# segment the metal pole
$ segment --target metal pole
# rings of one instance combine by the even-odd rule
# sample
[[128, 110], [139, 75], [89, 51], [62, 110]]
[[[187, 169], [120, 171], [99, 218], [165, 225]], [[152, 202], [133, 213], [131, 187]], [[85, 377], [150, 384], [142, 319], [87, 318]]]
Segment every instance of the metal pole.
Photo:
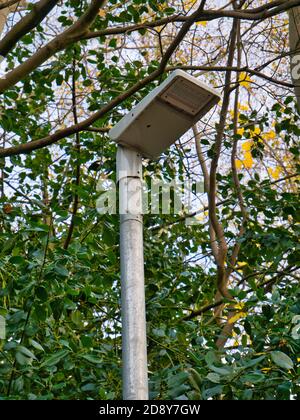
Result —
[[121, 278], [122, 310], [122, 349], [123, 371], [123, 400], [148, 400], [147, 354], [146, 331], [145, 300], [144, 273], [143, 240], [142, 197], [142, 158], [138, 153], [119, 145], [117, 156], [117, 179], [119, 183], [120, 238]]

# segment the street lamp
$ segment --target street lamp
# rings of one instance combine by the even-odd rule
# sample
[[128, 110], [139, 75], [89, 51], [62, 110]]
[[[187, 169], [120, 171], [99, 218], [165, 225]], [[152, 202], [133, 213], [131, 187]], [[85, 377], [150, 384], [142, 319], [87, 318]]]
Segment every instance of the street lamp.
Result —
[[123, 369], [123, 400], [148, 400], [148, 392], [146, 325], [144, 279], [142, 200], [142, 157], [155, 159], [206, 114], [221, 98], [220, 94], [205, 84], [181, 70], [174, 70], [165, 81], [151, 92], [127, 114], [109, 132], [110, 138], [119, 144], [117, 155], [117, 180], [119, 184], [120, 240], [122, 313], [122, 347]]

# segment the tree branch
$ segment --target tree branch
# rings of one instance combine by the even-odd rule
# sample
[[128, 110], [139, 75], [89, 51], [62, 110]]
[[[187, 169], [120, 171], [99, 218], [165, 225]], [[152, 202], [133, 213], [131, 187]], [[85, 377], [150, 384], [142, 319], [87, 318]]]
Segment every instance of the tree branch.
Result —
[[[98, 36], [108, 35], [110, 31], [114, 31], [114, 28], [110, 28], [104, 32], [92, 33], [88, 32], [88, 28], [92, 22], [91, 17], [96, 17], [96, 12], [94, 16], [92, 10], [96, 10], [100, 8], [104, 2], [103, 0], [94, 0], [85, 15], [85, 17], [80, 18], [76, 23], [55, 38], [37, 52], [25, 62], [7, 74], [4, 78], [0, 79], [0, 93], [2, 93], [7, 89], [15, 84], [56, 53], [63, 50], [68, 46], [83, 39]], [[180, 20], [188, 23], [193, 15], [193, 22], [208, 21], [228, 17], [239, 19], [252, 20], [264, 20], [296, 6], [300, 5], [300, 0], [288, 0], [290, 1], [280, 2], [276, 1], [264, 6], [246, 11], [226, 10], [202, 10], [201, 7], [191, 16], [182, 16], [168, 17], [169, 21], [176, 20]], [[119, 29], [120, 33], [125, 33], [128, 28]], [[138, 24], [135, 29], [139, 29]], [[80, 27], [83, 24], [84, 28]]]
[[[195, 22], [198, 22], [212, 20], [229, 17], [246, 20], [257, 20], [266, 19], [282, 12], [290, 9], [300, 4], [300, 0], [286, 1], [282, 0], [272, 2], [258, 8], [250, 10], [244, 9], [243, 11], [219, 10], [202, 10], [201, 14], [197, 18]], [[178, 14], [177, 14], [168, 17], [145, 23], [132, 25], [124, 27], [114, 27], [92, 32], [89, 32], [82, 37], [82, 39], [90, 39], [110, 35], [114, 35], [127, 33], [147, 28], [153, 28], [153, 27], [166, 25], [175, 22], [185, 22], [190, 17]], [[279, 8], [275, 8], [276, 6], [280, 6]], [[268, 10], [272, 10], [269, 13]]]
[[253, 9], [233, 10], [219, 10], [215, 11], [207, 10], [203, 12], [203, 18], [206, 17], [206, 20], [212, 20], [218, 18], [225, 17], [229, 17], [238, 19], [254, 21], [257, 20], [264, 20], [274, 16], [297, 6], [300, 5], [300, 0], [290, 0], [288, 1], [284, 0], [279, 1], [275, 1], [259, 7]]
[[0, 93], [2, 93], [6, 90], [14, 85], [51, 57], [56, 53], [64, 49], [75, 42], [77, 42], [86, 32], [97, 16], [98, 11], [107, 0], [93, 0], [84, 14], [72, 25], [61, 34], [59, 35], [35, 53], [26, 61], [8, 73], [2, 78], [0, 80]]
[[[165, 66], [164, 65], [144, 79], [136, 84], [126, 92], [120, 95], [108, 104], [85, 120], [79, 123], [58, 131], [45, 137], [45, 138], [34, 140], [28, 143], [23, 144], [0, 150], [0, 157], [3, 157], [27, 153], [37, 149], [45, 147], [57, 142], [62, 139], [81, 131], [89, 129], [90, 125], [91, 125], [126, 99], [135, 93], [162, 74], [162, 67]], [[246, 68], [237, 68], [232, 66], [220, 67], [210, 67], [188, 66], [189, 69], [219, 71], [247, 71], [252, 74], [269, 79], [269, 76], [264, 76], [259, 72]], [[193, 21], [196, 21], [199, 13], [198, 11], [189, 17], [190, 21], [188, 23], [189, 27], [191, 24], [192, 17], [193, 15]], [[279, 2], [274, 2], [267, 5], [269, 9], [272, 5], [272, 7]], [[175, 68], [173, 67], [167, 67], [167, 72]], [[180, 19], [186, 21], [187, 17], [182, 16]], [[167, 20], [171, 21], [175, 18], [170, 16]], [[166, 56], [169, 56], [172, 51], [167, 51]], [[286, 2], [290, 7], [291, 0], [290, 2]], [[68, 31], [71, 32], [70, 27], [64, 34]], [[179, 14], [175, 17], [179, 19]], [[288, 87], [293, 87], [289, 83]], [[47, 57], [52, 55], [50, 52]], [[19, 69], [17, 67], [13, 72]], [[83, 37], [88, 34], [84, 33]], [[54, 42], [57, 38], [49, 43]], [[73, 24], [71, 28], [75, 28]], [[0, 89], [1, 87], [1, 79], [0, 81]], [[39, 51], [42, 51], [45, 47]], [[300, 0], [298, 2], [300, 5]]]
[[161, 60], [159, 67], [148, 76], [135, 84], [129, 89], [126, 92], [119, 95], [108, 104], [85, 120], [77, 124], [75, 124], [70, 127], [60, 130], [53, 134], [40, 139], [8, 148], [3, 150], [0, 149], [0, 157], [5, 157], [19, 154], [28, 153], [32, 151], [55, 143], [61, 139], [72, 135], [78, 132], [85, 130], [95, 122], [122, 102], [154, 80], [161, 75], [164, 71], [168, 61], [189, 30], [194, 21], [198, 11], [191, 15], [189, 20], [184, 23], [175, 38], [169, 46]]
[[55, 7], [59, 0], [40, 0], [37, 4], [33, 4], [31, 12], [24, 17], [10, 30], [0, 42], [0, 55], [5, 57], [22, 37], [33, 29], [40, 24], [43, 19], [49, 14], [51, 10]]
[[[184, 321], [193, 319], [212, 309], [214, 309], [225, 303], [226, 303], [226, 299], [222, 299], [220, 300], [196, 310], [190, 310], [191, 312], [190, 314], [183, 318]], [[295, 267], [291, 265], [287, 266], [283, 271], [277, 272], [275, 276], [268, 280], [258, 285], [259, 288], [265, 288], [265, 286], [276, 283], [277, 281], [282, 279], [284, 276], [288, 276], [293, 272], [300, 268], [299, 267]], [[244, 291], [248, 294], [253, 292], [253, 288], [250, 288]], [[258, 273], [254, 273], [254, 276], [262, 274], [259, 271]], [[248, 276], [241, 280], [243, 281], [245, 280], [250, 277]]]
[[[243, 221], [238, 234], [238, 240], [245, 232], [245, 230], [248, 219], [248, 215], [244, 201], [241, 189], [240, 181], [238, 175], [236, 164], [237, 151], [238, 141], [237, 137], [238, 131], [239, 109], [239, 77], [237, 74], [236, 81], [238, 86], [236, 90], [235, 96], [234, 107], [234, 118], [233, 125], [234, 137], [232, 150], [231, 157], [231, 162], [232, 176], [238, 200], [242, 215]], [[240, 242], [237, 240], [232, 252], [229, 266], [227, 270], [228, 279], [233, 270], [232, 267], [234, 267], [236, 263], [240, 249]], [[238, 22], [237, 35], [237, 65], [239, 68], [242, 60], [241, 52], [242, 44], [241, 46], [240, 27], [240, 22]]]
[[[214, 149], [214, 155], [211, 162], [210, 175], [209, 206], [209, 217], [218, 241], [218, 253], [216, 262], [218, 271], [217, 284], [218, 290], [223, 297], [232, 298], [227, 289], [227, 281], [225, 267], [225, 262], [227, 254], [227, 246], [222, 226], [217, 217], [216, 206], [216, 177], [223, 139], [224, 132], [228, 110], [229, 108], [231, 88], [231, 71], [227, 69], [225, 77], [225, 85], [219, 123], [217, 127], [217, 131]], [[230, 69], [233, 63], [237, 32], [237, 25], [238, 21], [234, 19], [231, 33], [227, 65]]]
[[[239, 74], [236, 78], [237, 88], [235, 93], [234, 108], [234, 119], [233, 123], [234, 129], [234, 136], [231, 157], [231, 165], [233, 181], [238, 198], [239, 205], [243, 216], [243, 221], [238, 233], [238, 238], [235, 243], [225, 274], [224, 283], [226, 282], [226, 290], [230, 276], [237, 261], [240, 248], [240, 243], [238, 240], [245, 232], [245, 228], [248, 218], [248, 216], [241, 190], [240, 182], [236, 166], [236, 159], [238, 142], [237, 137], [239, 109], [238, 111], [239, 103]], [[225, 346], [227, 339], [232, 333], [234, 327], [234, 323], [230, 321], [236, 313], [230, 310], [225, 324], [222, 328], [222, 331], [216, 342], [217, 349], [223, 348]], [[241, 54], [240, 20], [238, 21], [236, 33], [237, 41], [237, 66], [240, 67], [242, 57]], [[236, 2], [233, 5], [235, 8]]]
[[13, 6], [15, 4], [20, 2], [20, 0], [8, 0], [10, 1], [6, 1], [5, 3], [0, 4], [0, 10]]
[[[86, 120], [78, 124], [59, 131], [42, 139], [9, 148], [0, 150], [0, 157], [3, 157], [27, 153], [33, 150], [48, 146], [64, 138], [84, 130], [89, 131], [108, 132], [109, 128], [90, 128], [89, 126], [95, 122], [105, 114], [133, 94], [159, 76], [159, 74], [153, 78], [147, 78], [146, 83], [136, 89], [134, 88], [128, 96], [125, 93], [119, 96], [110, 103]], [[169, 66], [165, 68], [166, 72], [172, 71], [179, 68], [185, 70], [213, 71], [224, 72], [222, 71], [246, 72], [271, 81], [275, 83], [283, 85], [287, 87], [293, 87], [293, 85], [285, 82], [278, 81], [257, 71], [247, 68], [249, 67], [219, 66], [215, 67], [205, 66]], [[113, 103], [112, 107], [109, 106]]]
[[[209, 198], [210, 182], [209, 173], [203, 153], [201, 143], [201, 137], [199, 132], [197, 128], [197, 126], [193, 126], [193, 131], [195, 139], [196, 149], [197, 155], [201, 168], [204, 180], [204, 182], [205, 192]], [[210, 218], [209, 221], [209, 231], [210, 243], [213, 255], [215, 259], [215, 261], [217, 261], [218, 255], [218, 246], [216, 240], [216, 234], [213, 227]]]
[[245, 72], [251, 75], [256, 76], [263, 79], [275, 84], [283, 86], [289, 88], [293, 88], [294, 84], [279, 80], [278, 80], [259, 71], [252, 69], [247, 66], [239, 67], [241, 66], [231, 66], [233, 67], [225, 66], [194, 66], [185, 65], [181, 66], [172, 66], [167, 68], [166, 71], [172, 71], [176, 69], [188, 70], [195, 71], [212, 72], [214, 71], [219, 72], [230, 71], [239, 73], [243, 73]]
[[212, 309], [214, 309], [219, 306], [223, 304], [224, 304], [225, 300], [223, 299], [220, 300], [215, 302], [211, 304], [205, 306], [197, 310], [192, 310], [190, 314], [182, 319], [185, 321], [187, 321], [192, 319], [203, 314], [203, 313], [207, 312]]

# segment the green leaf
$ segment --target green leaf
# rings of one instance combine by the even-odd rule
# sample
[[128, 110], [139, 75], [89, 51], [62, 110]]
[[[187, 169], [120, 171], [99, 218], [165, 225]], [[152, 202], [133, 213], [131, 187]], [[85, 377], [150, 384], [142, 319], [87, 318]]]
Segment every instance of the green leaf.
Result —
[[41, 305], [37, 304], [36, 306], [35, 304], [34, 312], [39, 321], [45, 321], [47, 317], [47, 311], [44, 305]]
[[213, 365], [209, 365], [210, 369], [217, 373], [221, 375], [228, 375], [232, 373], [233, 369], [231, 367], [227, 366], [221, 367], [217, 367]]
[[59, 320], [62, 314], [64, 308], [64, 304], [62, 300], [60, 299], [54, 299], [50, 304], [50, 305], [54, 319], [57, 321]]
[[93, 339], [89, 336], [81, 336], [80, 340], [81, 340], [82, 345], [87, 348], [91, 348], [93, 345]]
[[44, 351], [42, 352], [46, 351], [44, 349], [39, 343], [32, 339], [29, 339], [29, 343], [37, 350]]
[[265, 317], [269, 320], [274, 316], [274, 311], [271, 305], [263, 305], [262, 307], [262, 311]]
[[103, 241], [106, 245], [111, 246], [115, 244], [115, 234], [111, 226], [107, 224], [104, 224], [103, 229], [102, 237]]
[[46, 302], [48, 299], [48, 294], [45, 288], [41, 286], [37, 286], [39, 287], [36, 287], [35, 291], [36, 295], [41, 301]]
[[190, 388], [188, 385], [184, 384], [181, 384], [177, 387], [176, 387], [169, 391], [169, 395], [171, 399], [174, 399], [179, 397], [185, 394]]
[[23, 354], [24, 355], [28, 357], [36, 360], [37, 359], [35, 355], [28, 349], [25, 347], [21, 345], [20, 344], [17, 348], [17, 350]]
[[64, 358], [70, 353], [70, 351], [65, 349], [66, 350], [61, 350], [56, 353], [45, 359], [41, 365], [41, 367], [51, 367], [56, 365]]
[[223, 386], [222, 385], [218, 385], [212, 388], [206, 389], [203, 393], [203, 397], [204, 399], [208, 399], [221, 394], [223, 390]]
[[63, 266], [58, 264], [54, 267], [54, 271], [58, 274], [63, 277], [68, 277], [69, 275], [69, 273], [67, 269]]
[[16, 265], [20, 265], [26, 263], [26, 261], [24, 257], [20, 256], [12, 256], [10, 259], [10, 263]]
[[217, 384], [221, 382], [221, 379], [219, 374], [215, 373], [209, 373], [206, 377], [208, 380], [214, 383], [218, 383]]
[[242, 400], [252, 400], [253, 396], [253, 390], [249, 389], [245, 389], [242, 396]]
[[199, 389], [201, 388], [202, 384], [202, 378], [198, 371], [195, 369], [191, 368], [188, 370], [190, 373], [193, 381]]
[[245, 383], [246, 382], [252, 383], [254, 384], [265, 381], [265, 375], [264, 375], [261, 373], [250, 373], [246, 375], [245, 374], [242, 378], [241, 376], [241, 381]]
[[17, 353], [16, 351], [16, 359], [19, 364], [23, 366], [26, 365], [30, 364], [32, 359], [27, 357], [22, 353], [18, 351]]
[[215, 363], [218, 363], [219, 361], [219, 359], [214, 351], [209, 351], [205, 356], [205, 360], [207, 364], [209, 367]]
[[267, 356], [263, 355], [256, 358], [252, 359], [248, 361], [243, 362], [243, 366], [248, 368], [251, 367], [252, 367], [258, 364], [265, 359], [265, 357]]
[[84, 385], [81, 388], [81, 390], [84, 392], [94, 391], [96, 388], [95, 384], [91, 383], [88, 383]]
[[293, 368], [294, 365], [292, 360], [291, 360], [289, 356], [288, 357], [285, 353], [278, 351], [275, 351], [271, 352], [271, 357], [274, 363], [281, 368], [289, 370]]
[[82, 315], [80, 311], [74, 311], [73, 313], [72, 311], [71, 318], [72, 322], [79, 328], [81, 328], [83, 325]]
[[85, 355], [80, 355], [80, 357], [90, 362], [90, 363], [97, 364], [101, 364], [104, 362], [96, 356], [91, 354], [83, 354]]

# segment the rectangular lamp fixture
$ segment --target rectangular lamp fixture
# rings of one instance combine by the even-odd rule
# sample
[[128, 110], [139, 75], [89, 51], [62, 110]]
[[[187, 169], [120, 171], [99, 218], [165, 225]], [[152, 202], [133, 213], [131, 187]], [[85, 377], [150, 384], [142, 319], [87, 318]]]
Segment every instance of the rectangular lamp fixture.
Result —
[[218, 92], [182, 70], [174, 70], [164, 82], [152, 91], [114, 126], [109, 132], [110, 138], [120, 144], [137, 151], [143, 156], [154, 159], [156, 158], [187, 131], [215, 105], [220, 101], [221, 96]]

